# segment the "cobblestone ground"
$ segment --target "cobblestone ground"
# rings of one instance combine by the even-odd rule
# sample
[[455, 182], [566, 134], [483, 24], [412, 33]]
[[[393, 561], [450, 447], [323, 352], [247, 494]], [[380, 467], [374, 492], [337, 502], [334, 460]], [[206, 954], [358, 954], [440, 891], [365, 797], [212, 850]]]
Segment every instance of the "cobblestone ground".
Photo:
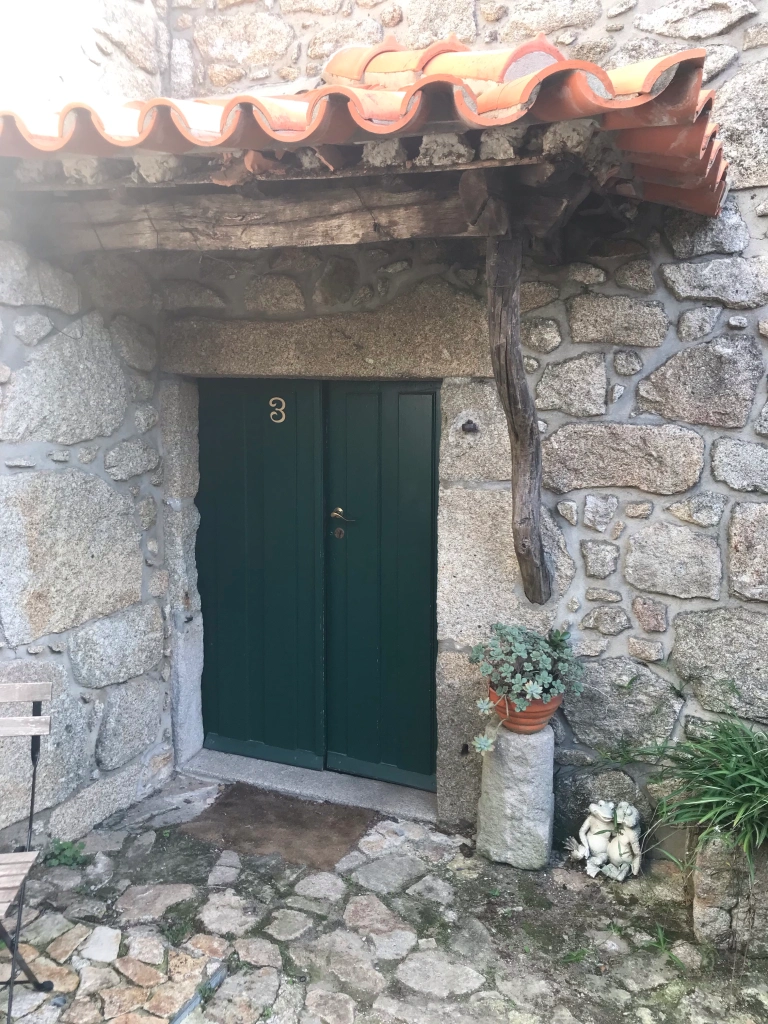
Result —
[[[51, 995], [17, 987], [13, 1017], [28, 1024], [164, 1024], [186, 1014], [189, 1024], [248, 1024], [259, 1019], [278, 1024], [600, 1024], [620, 1019], [648, 1024], [754, 1024], [768, 1020], [767, 962], [717, 955], [690, 944], [681, 876], [673, 865], [660, 861], [643, 877], [622, 885], [592, 880], [569, 866], [532, 874], [494, 865], [473, 854], [469, 841], [410, 821], [379, 820], [331, 872], [318, 872], [275, 856], [246, 856], [199, 841], [183, 831], [183, 823], [200, 814], [218, 795], [217, 787], [178, 778], [167, 789], [86, 837], [87, 863], [77, 868], [38, 864], [30, 879], [22, 949], [40, 977], [55, 982]], [[657, 927], [663, 928], [675, 958], [659, 948]]]

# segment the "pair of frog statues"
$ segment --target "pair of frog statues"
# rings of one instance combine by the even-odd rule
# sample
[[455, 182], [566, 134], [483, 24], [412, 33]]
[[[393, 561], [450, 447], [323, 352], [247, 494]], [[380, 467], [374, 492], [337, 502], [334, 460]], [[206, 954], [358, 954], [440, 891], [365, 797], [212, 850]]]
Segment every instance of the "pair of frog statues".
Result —
[[630, 873], [635, 876], [639, 873], [641, 858], [640, 829], [640, 816], [637, 808], [625, 801], [617, 803], [601, 800], [589, 805], [589, 814], [579, 831], [579, 839], [571, 838], [565, 842], [573, 860], [585, 862], [585, 869], [591, 878], [601, 873], [614, 880], [623, 881]]

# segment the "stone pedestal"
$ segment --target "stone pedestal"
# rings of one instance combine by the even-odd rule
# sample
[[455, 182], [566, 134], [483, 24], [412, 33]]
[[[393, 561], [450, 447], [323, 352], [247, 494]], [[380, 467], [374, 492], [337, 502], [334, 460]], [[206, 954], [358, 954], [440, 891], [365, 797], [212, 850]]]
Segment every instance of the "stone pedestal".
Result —
[[492, 860], [524, 869], [541, 869], [547, 865], [551, 849], [554, 809], [553, 777], [554, 755], [554, 733], [548, 725], [543, 731], [528, 735], [517, 734], [502, 728], [497, 735], [494, 751], [484, 754], [481, 790], [478, 812], [477, 850]]

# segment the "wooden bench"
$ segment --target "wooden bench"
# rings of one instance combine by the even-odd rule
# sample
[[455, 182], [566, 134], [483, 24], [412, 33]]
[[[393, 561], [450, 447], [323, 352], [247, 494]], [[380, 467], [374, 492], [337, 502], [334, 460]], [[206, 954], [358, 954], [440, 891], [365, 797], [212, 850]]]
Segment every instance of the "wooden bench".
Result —
[[[53, 983], [49, 981], [40, 983], [17, 949], [21, 928], [25, 885], [27, 877], [39, 853], [30, 849], [34, 814], [36, 781], [40, 747], [40, 737], [50, 733], [50, 717], [42, 715], [42, 703], [52, 698], [52, 684], [48, 682], [0, 683], [0, 704], [32, 702], [32, 715], [21, 717], [0, 717], [0, 738], [29, 737], [32, 768], [32, 779], [26, 850], [0, 855], [0, 938], [11, 952], [11, 967], [9, 980], [0, 987], [9, 986], [7, 1022], [11, 1024], [11, 1018], [16, 969], [20, 969], [30, 983], [39, 991], [52, 991]], [[11, 936], [2, 921], [13, 901], [18, 901], [15, 934]]]

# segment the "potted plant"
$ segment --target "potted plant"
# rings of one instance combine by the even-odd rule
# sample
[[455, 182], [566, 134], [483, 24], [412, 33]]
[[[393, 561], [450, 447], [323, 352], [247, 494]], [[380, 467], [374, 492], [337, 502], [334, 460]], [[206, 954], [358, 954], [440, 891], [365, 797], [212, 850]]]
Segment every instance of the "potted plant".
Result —
[[499, 719], [495, 732], [476, 736], [473, 741], [475, 749], [482, 753], [492, 750], [496, 733], [502, 726], [517, 733], [534, 733], [543, 729], [560, 705], [567, 689], [580, 694], [583, 667], [574, 654], [570, 644], [570, 633], [552, 629], [546, 637], [518, 626], [495, 624], [491, 626], [492, 635], [487, 642], [476, 645], [472, 650], [469, 661], [478, 665], [489, 686], [489, 696], [476, 702], [480, 712], [485, 715], [496, 714]]

